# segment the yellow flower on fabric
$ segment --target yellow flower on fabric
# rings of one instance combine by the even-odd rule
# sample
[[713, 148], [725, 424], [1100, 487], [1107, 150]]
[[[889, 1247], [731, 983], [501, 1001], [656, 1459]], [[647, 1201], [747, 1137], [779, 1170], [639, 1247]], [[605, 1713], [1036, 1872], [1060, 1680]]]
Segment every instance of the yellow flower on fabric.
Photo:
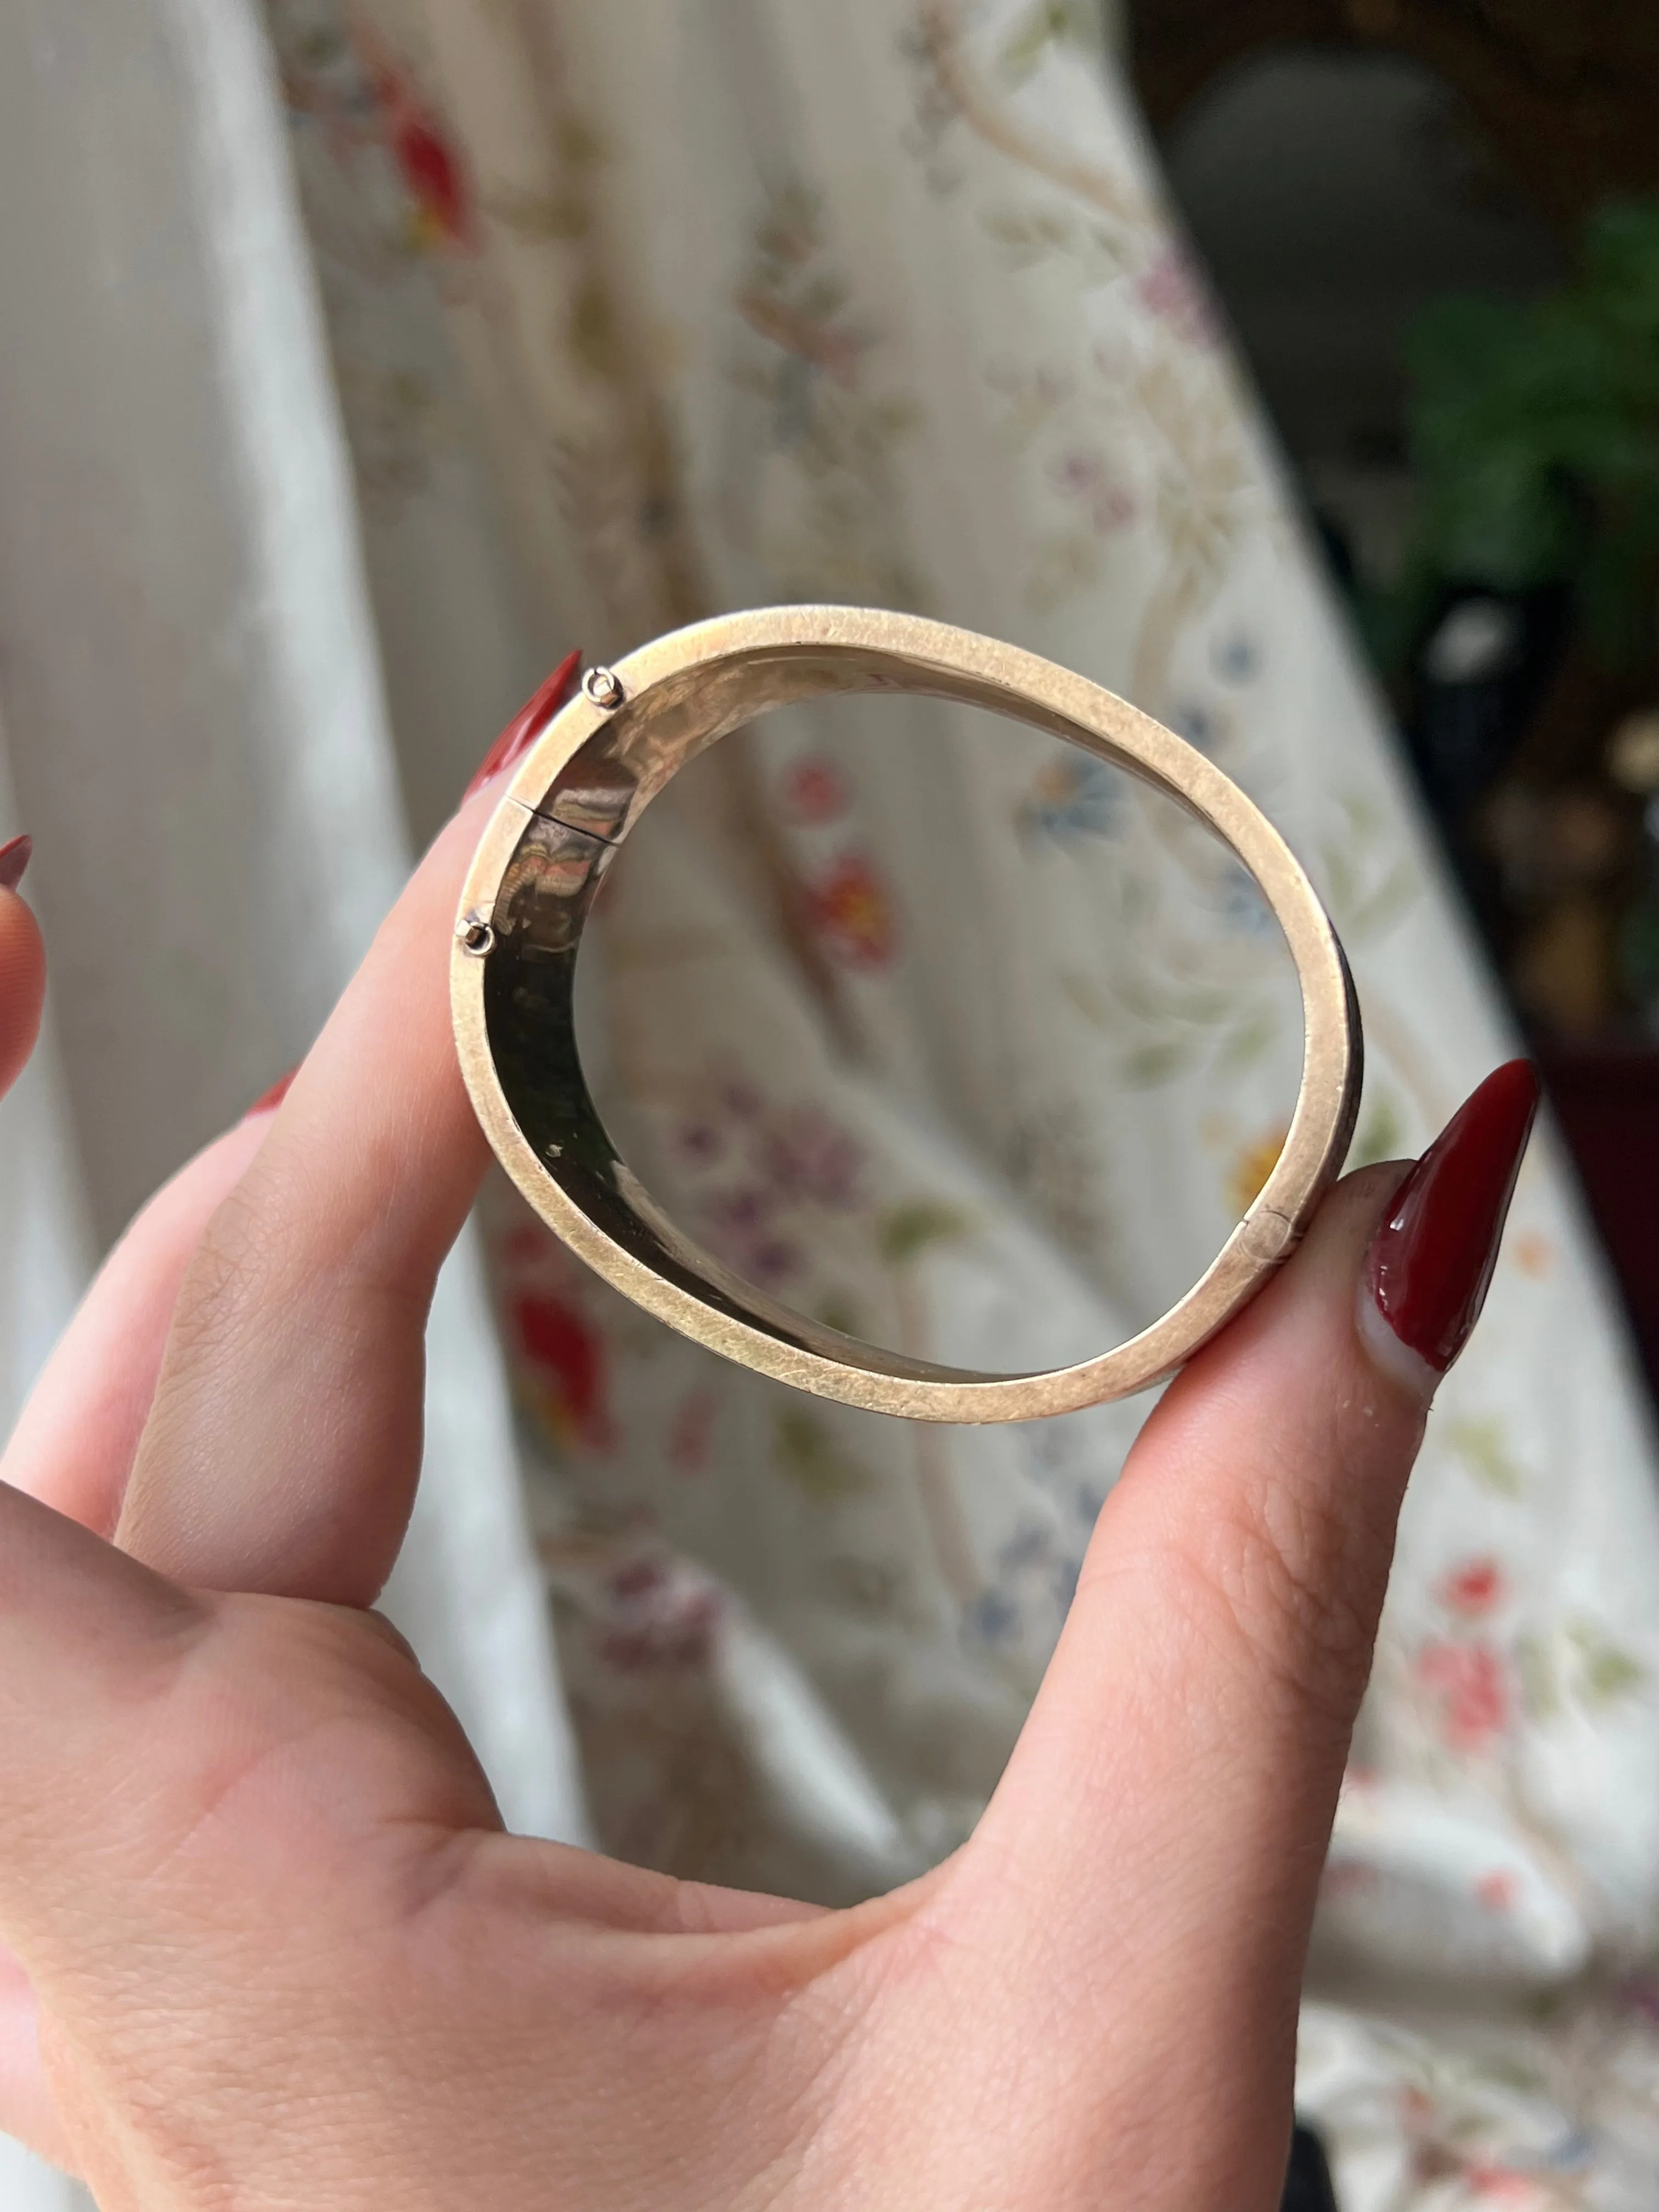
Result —
[[1280, 1123], [1256, 1137], [1242, 1148], [1226, 1177], [1228, 1194], [1237, 1216], [1242, 1218], [1265, 1186], [1281, 1155], [1288, 1133], [1288, 1128]]

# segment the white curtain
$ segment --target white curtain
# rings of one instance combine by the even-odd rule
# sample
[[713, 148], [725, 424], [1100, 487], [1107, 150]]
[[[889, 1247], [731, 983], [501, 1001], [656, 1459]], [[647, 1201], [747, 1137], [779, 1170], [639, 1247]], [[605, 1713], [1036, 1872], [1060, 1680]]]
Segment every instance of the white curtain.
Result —
[[[1415, 1150], [1510, 1042], [1206, 301], [1161, 207], [1150, 154], [1080, 0], [271, 0], [262, 21], [242, 0], [20, 0], [0, 25], [0, 163], [15, 212], [0, 245], [0, 706], [57, 977], [55, 1055], [7, 1110], [7, 1370], [19, 1388], [89, 1259], [155, 1180], [301, 1050], [404, 866], [403, 819], [424, 836], [448, 809], [495, 726], [571, 644], [597, 658], [717, 607], [805, 596], [915, 605], [1047, 651], [1181, 727], [1255, 793], [1313, 868], [1355, 960], [1371, 1048], [1361, 1154]], [[1190, 830], [1114, 776], [968, 714], [916, 703], [799, 714], [711, 757], [625, 856], [588, 986], [590, 1051], [629, 1156], [700, 1236], [798, 1303], [920, 1352], [1007, 1367], [1080, 1352], [1158, 1310], [1205, 1263], [1272, 1163], [1296, 1079], [1295, 995], [1249, 889]], [[436, 1331], [432, 1458], [402, 1598], [521, 1824], [573, 1830], [580, 1817], [531, 1571], [549, 1587], [594, 1828], [611, 1849], [688, 1873], [844, 1898], [902, 1876], [962, 1835], [993, 1783], [1054, 1637], [1089, 1524], [1145, 1408], [1120, 1407], [1028, 1430], [932, 1431], [819, 1407], [716, 1364], [603, 1293], [497, 1189], [483, 1231], [526, 1457], [521, 1486], [470, 1246], [447, 1285]], [[1659, 1526], [1643, 1407], [1595, 1260], [1547, 1140], [1527, 1169], [1486, 1321], [1433, 1417], [1326, 1889], [1299, 2094], [1333, 2143], [1348, 2212], [1493, 2200], [1618, 2208], [1656, 2204], [1653, 1929], [1659, 1914]]]

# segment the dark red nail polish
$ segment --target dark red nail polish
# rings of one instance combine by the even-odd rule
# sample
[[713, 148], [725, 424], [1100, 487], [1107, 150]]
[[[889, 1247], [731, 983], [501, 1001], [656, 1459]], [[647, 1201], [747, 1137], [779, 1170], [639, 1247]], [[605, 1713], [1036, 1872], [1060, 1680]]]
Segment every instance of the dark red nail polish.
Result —
[[246, 1121], [262, 1114], [274, 1111], [281, 1105], [299, 1071], [297, 1065], [283, 1075], [246, 1109], [242, 1119]]
[[1539, 1103], [1538, 1079], [1530, 1062], [1518, 1059], [1499, 1067], [1478, 1087], [1402, 1182], [1371, 1247], [1366, 1279], [1376, 1306], [1398, 1340], [1441, 1374], [1456, 1359], [1477, 1320], [1487, 1293], [1510, 1200]]
[[0, 888], [15, 891], [32, 858], [33, 841], [28, 834], [21, 834], [0, 845]]
[[570, 653], [526, 703], [494, 743], [465, 793], [463, 803], [516, 763], [537, 739], [574, 690], [582, 659], [580, 649]]

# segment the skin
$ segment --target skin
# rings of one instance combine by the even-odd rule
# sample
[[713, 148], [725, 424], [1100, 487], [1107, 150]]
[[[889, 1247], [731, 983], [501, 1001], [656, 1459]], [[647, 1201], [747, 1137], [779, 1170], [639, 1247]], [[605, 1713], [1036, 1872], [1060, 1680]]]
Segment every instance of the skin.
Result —
[[[281, 1107], [222, 1138], [154, 1200], [105, 1267], [0, 1463], [0, 2125], [87, 2179], [106, 2212], [436, 2212], [481, 2205], [580, 2212], [817, 2212], [882, 2205], [916, 2212], [1271, 2212], [1288, 2145], [1297, 2001], [1317, 1881], [1383, 1594], [1399, 1504], [1423, 1429], [1427, 1372], [1374, 1364], [1354, 1322], [1363, 1255], [1401, 1169], [1371, 1169], [1336, 1188], [1293, 1261], [1165, 1394], [1101, 1517], [1065, 1632], [1007, 1771], [971, 1841], [907, 1889], [843, 1913], [679, 1883], [568, 1848], [507, 1836], [457, 1723], [373, 1606], [404, 1537], [418, 1471], [423, 1323], [437, 1267], [464, 1218], [486, 1159], [450, 1046], [446, 965], [458, 883], [491, 800], [465, 807], [419, 869]], [[15, 1075], [39, 1018], [40, 940], [20, 899], [0, 892], [0, 1066]]]

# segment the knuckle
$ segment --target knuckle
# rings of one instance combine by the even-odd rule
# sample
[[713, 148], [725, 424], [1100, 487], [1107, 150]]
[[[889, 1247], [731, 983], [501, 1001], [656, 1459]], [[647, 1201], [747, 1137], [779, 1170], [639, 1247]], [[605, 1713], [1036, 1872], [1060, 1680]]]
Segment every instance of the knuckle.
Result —
[[1353, 1520], [1327, 1498], [1310, 1498], [1291, 1485], [1274, 1484], [1255, 1497], [1241, 1499], [1233, 1513], [1214, 1524], [1204, 1565], [1206, 1577], [1226, 1611], [1229, 1626], [1263, 1684], [1305, 1713], [1345, 1730], [1351, 1727], [1369, 1677], [1381, 1590]]
[[173, 1314], [170, 1348], [174, 1358], [194, 1364], [211, 1357], [235, 1340], [245, 1316], [258, 1302], [260, 1284], [268, 1268], [269, 1240], [240, 1188], [225, 1197], [205, 1227], [191, 1261]]

